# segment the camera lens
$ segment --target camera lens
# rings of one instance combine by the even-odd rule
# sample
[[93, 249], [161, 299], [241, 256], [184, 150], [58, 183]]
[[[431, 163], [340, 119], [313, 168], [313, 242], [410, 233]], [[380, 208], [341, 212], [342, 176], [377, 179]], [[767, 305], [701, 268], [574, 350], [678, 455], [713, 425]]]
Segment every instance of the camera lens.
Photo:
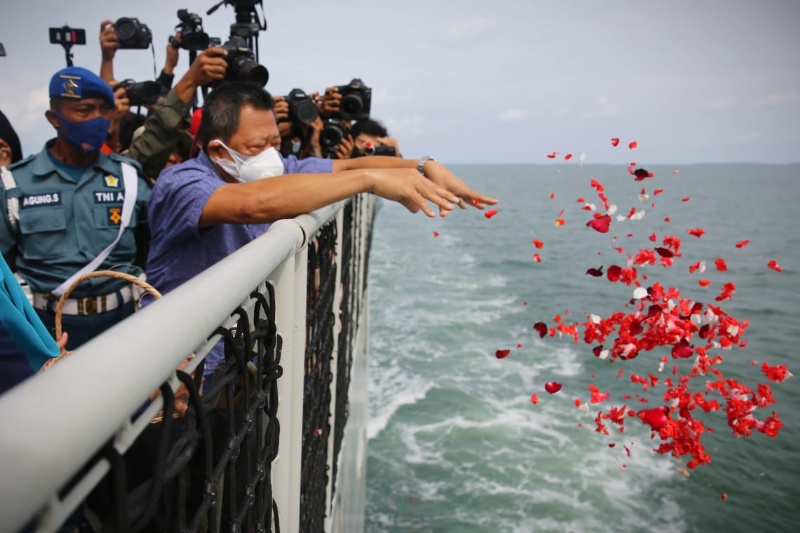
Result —
[[363, 101], [358, 94], [348, 94], [341, 99], [340, 106], [340, 111], [343, 117], [343, 118], [354, 119], [360, 114], [363, 107]]
[[151, 81], [147, 81], [143, 82], [132, 83], [127, 87], [126, 92], [131, 106], [148, 105], [155, 105], [160, 97], [160, 86], [157, 82]]
[[236, 80], [249, 81], [257, 83], [263, 86], [267, 84], [269, 77], [268, 70], [263, 66], [248, 58], [240, 56], [235, 58], [230, 65], [231, 77]]
[[316, 105], [311, 100], [305, 100], [296, 103], [292, 112], [300, 123], [307, 125], [310, 124], [319, 116], [319, 111]]
[[322, 145], [329, 148], [337, 146], [342, 140], [344, 136], [343, 128], [338, 123], [328, 123], [324, 128], [320, 136], [320, 141]]
[[131, 19], [127, 18], [121, 18], [117, 20], [114, 26], [118, 37], [122, 40], [128, 40], [135, 36], [137, 32], [137, 27], [135, 23]]

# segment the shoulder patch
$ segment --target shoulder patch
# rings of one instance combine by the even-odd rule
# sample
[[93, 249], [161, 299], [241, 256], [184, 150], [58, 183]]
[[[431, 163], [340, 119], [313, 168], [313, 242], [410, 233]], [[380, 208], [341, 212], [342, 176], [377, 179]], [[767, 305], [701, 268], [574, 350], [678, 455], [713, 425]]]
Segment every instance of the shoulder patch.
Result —
[[112, 175], [107, 175], [109, 176], [105, 176], [104, 180], [105, 182], [105, 186], [111, 188], [118, 188], [119, 186], [119, 178], [116, 177]]

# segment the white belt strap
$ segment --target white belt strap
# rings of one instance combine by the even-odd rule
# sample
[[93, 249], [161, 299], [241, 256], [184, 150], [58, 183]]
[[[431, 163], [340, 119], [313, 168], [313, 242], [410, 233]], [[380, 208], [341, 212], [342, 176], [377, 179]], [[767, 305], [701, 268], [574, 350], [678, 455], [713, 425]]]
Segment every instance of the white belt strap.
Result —
[[131, 165], [125, 162], [121, 163], [123, 180], [125, 193], [122, 210], [120, 225], [117, 236], [113, 242], [102, 251], [90, 262], [51, 292], [54, 296], [60, 297], [79, 277], [88, 272], [94, 271], [107, 257], [122, 237], [122, 236], [130, 221], [138, 194], [138, 175], [136, 169]]
[[[7, 195], [7, 214], [12, 231], [17, 232], [19, 219], [19, 199], [16, 197], [12, 197]], [[17, 185], [12, 173], [4, 166], [0, 170], [0, 177], [2, 180], [3, 185], [7, 192], [7, 193], [13, 189], [16, 189]]]

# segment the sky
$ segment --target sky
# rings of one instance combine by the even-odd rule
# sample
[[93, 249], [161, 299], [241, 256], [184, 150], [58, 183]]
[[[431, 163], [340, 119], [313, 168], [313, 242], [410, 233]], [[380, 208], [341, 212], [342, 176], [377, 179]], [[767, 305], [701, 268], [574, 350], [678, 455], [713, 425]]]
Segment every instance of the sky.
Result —
[[[260, 62], [270, 70], [269, 92], [283, 96], [296, 87], [312, 92], [360, 78], [373, 89], [372, 117], [384, 122], [407, 158], [433, 155], [445, 163], [529, 163], [576, 164], [582, 152], [587, 163], [689, 164], [694, 163], [800, 163], [800, 0], [511, 0], [291, 1], [263, 0], [268, 29], [259, 36]], [[154, 39], [156, 72], [163, 64], [167, 39], [178, 22], [176, 11], [185, 7], [201, 16], [208, 34], [226, 38], [235, 13], [228, 5], [207, 16], [212, 1], [139, 0], [135, 2], [84, 0], [66, 2], [30, 0], [5, 2], [0, 19], [0, 40], [8, 55], [0, 58], [0, 108], [9, 118], [21, 138], [25, 155], [36, 153], [55, 132], [45, 119], [49, 78], [66, 65], [63, 48], [49, 43], [48, 27], [68, 26], [86, 29], [87, 45], [73, 47], [75, 64], [97, 71], [100, 65], [99, 30], [101, 20], [135, 16], [150, 27]], [[114, 68], [118, 79], [152, 80], [155, 62], [151, 50], [119, 50]], [[188, 53], [183, 50], [176, 75], [181, 76], [188, 66]], [[636, 139], [639, 147], [630, 151], [628, 144]], [[622, 139], [615, 149], [609, 139]]]

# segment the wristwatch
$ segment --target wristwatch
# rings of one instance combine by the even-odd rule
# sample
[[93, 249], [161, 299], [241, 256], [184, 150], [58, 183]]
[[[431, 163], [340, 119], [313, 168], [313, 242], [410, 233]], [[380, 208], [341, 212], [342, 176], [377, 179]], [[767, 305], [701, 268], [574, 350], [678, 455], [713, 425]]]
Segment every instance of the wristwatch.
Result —
[[417, 167], [418, 172], [424, 176], [427, 177], [424, 171], [424, 167], [427, 162], [430, 161], [437, 161], [434, 157], [430, 156], [423, 156], [421, 159], [420, 157]]

